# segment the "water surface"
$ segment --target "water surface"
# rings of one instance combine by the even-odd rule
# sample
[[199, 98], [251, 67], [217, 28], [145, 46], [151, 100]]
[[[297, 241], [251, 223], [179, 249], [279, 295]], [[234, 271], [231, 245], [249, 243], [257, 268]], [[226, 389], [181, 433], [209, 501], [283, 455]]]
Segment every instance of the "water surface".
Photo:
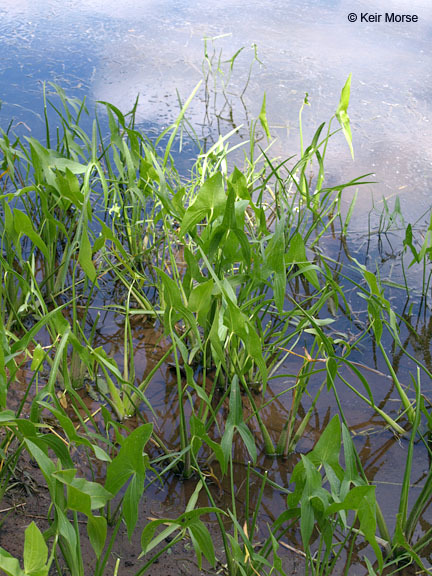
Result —
[[[41, 85], [45, 80], [59, 83], [68, 93], [87, 98], [90, 105], [97, 99], [108, 100], [127, 112], [140, 94], [139, 117], [144, 130], [158, 132], [175, 118], [179, 109], [179, 97], [184, 101], [201, 78], [204, 51], [203, 38], [224, 36], [213, 43], [226, 61], [244, 46], [236, 61], [228, 90], [232, 116], [223, 108], [224, 100], [219, 98], [212, 110], [230, 121], [206, 119], [202, 90], [191, 105], [190, 114], [198, 135], [202, 137], [214, 136], [218, 129], [224, 134], [234, 126], [245, 125], [259, 113], [264, 91], [267, 95], [267, 111], [272, 134], [277, 139], [272, 153], [286, 156], [298, 152], [298, 110], [307, 91], [311, 105], [304, 113], [306, 138], [335, 111], [341, 89], [349, 73], [353, 74], [350, 110], [356, 159], [354, 163], [342, 137], [335, 140], [329, 153], [328, 172], [330, 179], [348, 179], [361, 173], [375, 172], [377, 184], [362, 189], [357, 214], [370, 208], [372, 193], [376, 200], [400, 194], [406, 214], [413, 221], [429, 206], [432, 161], [431, 136], [432, 57], [429, 49], [432, 36], [432, 5], [426, 0], [392, 2], [391, 11], [418, 14], [417, 23], [360, 23], [361, 13], [383, 13], [390, 9], [387, 2], [297, 0], [268, 2], [222, 0], [214, 5], [200, 0], [152, 1], [52, 0], [30, 1], [20, 0], [0, 5], [0, 70], [2, 107], [0, 117], [3, 128], [13, 116], [16, 125], [21, 121], [34, 132], [41, 130]], [[250, 82], [242, 103], [238, 97], [244, 87], [254, 54], [254, 43], [261, 63], [254, 62]], [[359, 15], [356, 24], [348, 21], [349, 12]]]

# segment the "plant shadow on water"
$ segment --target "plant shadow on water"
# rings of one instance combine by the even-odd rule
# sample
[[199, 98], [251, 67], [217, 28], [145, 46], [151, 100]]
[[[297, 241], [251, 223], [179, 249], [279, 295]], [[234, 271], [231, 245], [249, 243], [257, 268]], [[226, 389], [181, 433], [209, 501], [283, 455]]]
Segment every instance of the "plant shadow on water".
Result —
[[[18, 509], [30, 499], [29, 475], [38, 482], [37, 508], [25, 509], [20, 551], [2, 542], [0, 567], [6, 574], [143, 574], [159, 561], [161, 569], [233, 574], [391, 574], [409, 564], [424, 572], [430, 559], [431, 433], [430, 284], [432, 233], [431, 217], [396, 231], [403, 221], [397, 204], [392, 214], [387, 204], [360, 242], [348, 234], [356, 197], [342, 216], [341, 193], [367, 182], [367, 176], [327, 187], [324, 159], [334, 133], [341, 129], [352, 152], [348, 105], [351, 91], [349, 76], [332, 120], [319, 126], [308, 146], [303, 141], [302, 120], [308, 97], [300, 108], [300, 156], [279, 160], [263, 145], [270, 137], [264, 96], [259, 117], [249, 123], [249, 146], [242, 171], [230, 165], [232, 152], [238, 150], [237, 129], [204, 147], [197, 141], [197, 160], [187, 177], [178, 173], [172, 155], [174, 143], [188, 132], [187, 109], [198, 88], [183, 105], [177, 121], [153, 143], [135, 128], [136, 107], [126, 116], [112, 104], [102, 103], [107, 135], [98, 112], [89, 133], [80, 128], [82, 119], [90, 120], [84, 102], [68, 98], [59, 86], [45, 99], [46, 143], [0, 133], [1, 235], [2, 239], [0, 318], [2, 325], [0, 360], [1, 492], [8, 516], [2, 521], [5, 531], [17, 524]], [[25, 487], [26, 497], [17, 505], [17, 486]], [[58, 118], [54, 126], [46, 111], [51, 106]]]

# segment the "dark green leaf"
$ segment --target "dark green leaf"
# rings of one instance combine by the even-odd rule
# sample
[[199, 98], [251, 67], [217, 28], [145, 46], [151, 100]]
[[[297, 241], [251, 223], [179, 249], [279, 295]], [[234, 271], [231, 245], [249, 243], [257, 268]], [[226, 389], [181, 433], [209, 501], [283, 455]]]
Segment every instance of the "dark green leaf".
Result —
[[146, 468], [144, 456], [144, 449], [152, 433], [152, 424], [148, 423], [141, 426], [134, 430], [123, 442], [118, 455], [112, 461], [108, 466], [105, 487], [108, 491], [115, 495], [129, 479], [133, 474], [137, 474], [140, 478], [144, 477]]
[[216, 562], [214, 549], [212, 539], [208, 530], [201, 520], [195, 519], [194, 521], [188, 524], [188, 529], [190, 533], [194, 547], [198, 560], [199, 569], [201, 569], [201, 552], [205, 557], [213, 569]]
[[103, 551], [105, 544], [107, 533], [107, 522], [105, 517], [91, 515], [88, 519], [87, 526], [87, 531], [89, 538], [97, 559], [99, 559]]

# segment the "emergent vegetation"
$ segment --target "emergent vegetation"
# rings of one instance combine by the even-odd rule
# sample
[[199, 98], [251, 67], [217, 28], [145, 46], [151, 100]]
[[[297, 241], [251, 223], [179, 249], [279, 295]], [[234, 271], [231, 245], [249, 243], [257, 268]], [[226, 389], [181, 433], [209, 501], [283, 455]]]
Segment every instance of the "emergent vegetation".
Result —
[[[183, 538], [191, 541], [198, 562], [232, 575], [285, 574], [288, 535], [308, 574], [348, 573], [357, 545], [365, 549], [364, 573], [382, 574], [384, 569], [411, 563], [423, 570], [432, 531], [429, 523], [419, 524], [432, 493], [432, 476], [429, 466], [421, 490], [411, 491], [413, 453], [419, 440], [430, 454], [427, 431], [432, 429], [429, 403], [420, 386], [431, 378], [431, 364], [413, 351], [410, 338], [424, 348], [418, 328], [411, 324], [414, 308], [428, 314], [432, 220], [423, 237], [416, 226], [407, 225], [400, 257], [412, 256], [411, 266], [424, 268], [420, 303], [411, 295], [411, 309], [397, 312], [387, 290], [409, 291], [405, 263], [405, 286], [388, 283], [349, 255], [348, 227], [354, 212], [355, 194], [348, 210], [342, 210], [342, 195], [369, 181], [366, 176], [335, 186], [326, 185], [325, 156], [334, 134], [342, 130], [352, 152], [348, 107], [351, 81], [348, 77], [334, 116], [318, 127], [308, 147], [301, 142], [300, 155], [277, 160], [256, 136], [260, 131], [270, 138], [264, 99], [259, 119], [250, 125], [248, 149], [242, 169], [232, 165], [241, 150], [235, 129], [206, 149], [200, 148], [190, 174], [177, 173], [172, 149], [188, 132], [187, 109], [198, 88], [183, 105], [177, 121], [152, 142], [135, 125], [136, 107], [126, 115], [109, 103], [101, 103], [92, 124], [84, 102], [68, 98], [59, 86], [45, 100], [46, 142], [2, 131], [0, 137], [1, 231], [0, 356], [1, 496], [9, 492], [20, 458], [27, 452], [43, 476], [50, 498], [46, 530], [31, 522], [25, 532], [23, 562], [0, 549], [0, 570], [10, 575], [84, 574], [83, 539], [89, 539], [94, 555], [91, 575], [111, 574], [110, 557], [123, 524], [131, 538], [136, 529], [141, 499], [150, 485], [175, 474], [194, 479], [196, 487], [182, 515], [148, 520], [141, 534], [142, 557], [137, 576]], [[397, 518], [385, 518], [351, 435], [345, 397], [407, 444]], [[298, 455], [297, 449], [313, 426], [317, 408], [324, 398], [334, 409], [312, 450]], [[296, 464], [285, 486], [256, 464], [265, 454]], [[160, 423], [160, 392], [155, 406], [154, 383], [162, 389], [161, 373], [172, 381], [165, 410], [175, 413], [175, 434]], [[261, 519], [263, 496], [268, 489], [282, 495], [285, 509], [266, 527]], [[121, 328], [121, 348], [112, 349], [104, 338], [103, 322]], [[387, 206], [380, 219], [380, 238], [399, 220]], [[216, 551], [206, 522], [216, 519], [224, 556]], [[244, 465], [243, 504], [240, 508], [233, 469]], [[276, 430], [268, 414], [283, 401], [285, 424]], [[206, 54], [205, 66], [207, 90], [216, 66], [213, 56]], [[153, 354], [147, 349], [144, 368], [142, 337], [153, 332]], [[412, 380], [399, 376], [399, 359], [406, 357]], [[329, 238], [342, 238], [339, 256], [327, 249]], [[230, 493], [230, 504], [221, 507], [216, 486]], [[388, 389], [374, 387], [372, 376], [379, 369]], [[363, 361], [360, 351], [372, 345], [374, 361]], [[77, 463], [87, 457], [86, 474]], [[260, 483], [253, 496], [248, 487]]]

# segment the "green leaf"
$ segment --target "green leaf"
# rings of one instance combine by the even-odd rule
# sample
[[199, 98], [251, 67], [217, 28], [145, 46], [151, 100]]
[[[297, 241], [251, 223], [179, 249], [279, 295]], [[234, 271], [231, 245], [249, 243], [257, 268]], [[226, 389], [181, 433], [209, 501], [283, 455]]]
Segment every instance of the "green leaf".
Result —
[[[165, 518], [163, 519], [155, 520], [148, 523], [144, 528], [141, 535], [141, 544], [142, 552], [139, 558], [148, 553], [159, 544], [171, 536], [176, 531], [180, 529], [176, 522], [170, 519]], [[156, 529], [163, 524], [168, 524], [167, 528], [155, 536]]]
[[200, 340], [200, 336], [196, 320], [191, 311], [191, 310], [184, 305], [179, 288], [175, 281], [162, 270], [156, 267], [155, 268], [163, 286], [163, 293], [166, 306], [165, 307], [165, 323], [170, 331], [173, 327], [174, 323], [181, 318], [184, 318], [188, 325], [193, 331], [198, 340]]
[[266, 113], [266, 94], [264, 93], [262, 105], [261, 110], [259, 116], [259, 118], [261, 125], [265, 132], [268, 140], [272, 139], [271, 138]]
[[326, 464], [332, 467], [334, 471], [338, 471], [341, 472], [342, 470], [339, 464], [339, 459], [341, 447], [341, 428], [339, 416], [337, 413], [325, 428], [315, 446], [313, 450], [308, 454], [308, 458], [316, 465]]
[[144, 491], [144, 485], [145, 477], [141, 475], [133, 475], [123, 499], [123, 513], [127, 527], [129, 540], [131, 538], [138, 519], [138, 504], [140, 501]]
[[23, 335], [21, 339], [15, 342], [11, 347], [11, 353], [24, 350], [39, 331], [41, 328], [47, 324], [54, 318], [58, 315], [62, 316], [60, 310], [66, 306], [63, 305], [50, 311], [27, 332]]
[[352, 137], [350, 125], [350, 120], [347, 112], [349, 104], [350, 97], [350, 93], [351, 81], [352, 74], [350, 74], [342, 90], [339, 104], [336, 112], [336, 116], [341, 126], [347, 142], [349, 146], [351, 153], [353, 159], [354, 159], [354, 155], [352, 143]]
[[342, 422], [342, 433], [344, 453], [345, 467], [345, 479], [349, 482], [363, 484], [364, 480], [360, 476], [357, 470], [357, 464], [355, 452], [355, 448], [352, 440], [351, 435], [347, 427]]
[[[167, 518], [163, 518], [149, 522], [145, 527], [142, 533], [141, 540], [142, 552], [141, 556], [149, 552], [177, 530], [184, 530], [200, 516], [204, 514], [215, 513], [220, 513], [225, 514], [223, 511], [215, 507], [202, 507], [184, 513], [175, 519]], [[155, 537], [154, 535], [158, 527], [165, 524], [169, 526], [157, 535]]]
[[98, 460], [106, 462], [111, 462], [112, 460], [111, 458], [102, 448], [95, 444], [91, 444], [91, 447], [94, 452], [95, 455]]
[[[40, 371], [42, 368], [42, 364], [46, 356], [46, 353], [39, 343], [38, 343], [34, 349], [32, 358], [31, 369], [33, 371]], [[0, 355], [2, 352], [0, 348], [0, 350]]]
[[150, 438], [152, 431], [152, 424], [144, 424], [130, 433], [128, 437], [124, 440], [118, 455], [112, 461], [107, 468], [106, 489], [113, 494], [117, 494], [126, 482], [130, 479], [130, 483], [126, 491], [123, 502], [123, 514], [127, 526], [129, 538], [130, 538], [136, 525], [138, 514], [138, 506], [144, 490], [145, 474], [147, 465], [144, 453], [144, 448]]
[[284, 256], [286, 248], [285, 245], [285, 219], [281, 218], [277, 223], [273, 234], [266, 248], [265, 253], [266, 261], [269, 267], [274, 273], [274, 279], [273, 283], [274, 287], [274, 297], [277, 308], [280, 314], [283, 312], [286, 287], [286, 273]]
[[37, 429], [35, 425], [32, 421], [24, 419], [17, 419], [16, 422], [18, 428], [22, 436], [28, 439], [32, 439], [37, 442], [43, 445], [43, 440], [37, 437]]
[[57, 516], [57, 529], [60, 536], [67, 555], [70, 561], [69, 568], [72, 574], [83, 574], [83, 571], [79, 572], [82, 566], [82, 559], [79, 554], [77, 545], [78, 541], [77, 537], [77, 533], [60, 506], [61, 505], [55, 504], [55, 508]]
[[105, 517], [97, 516], [90, 515], [88, 519], [87, 526], [87, 531], [89, 539], [98, 560], [102, 554], [105, 544], [107, 533], [107, 522]]
[[15, 420], [15, 413], [11, 410], [4, 410], [0, 412], [0, 424], [7, 422], [14, 422]]
[[221, 446], [224, 457], [225, 466], [222, 471], [224, 475], [227, 470], [227, 464], [232, 455], [232, 450], [233, 438], [235, 427], [230, 421], [227, 421], [224, 432], [221, 442]]
[[303, 467], [304, 479], [304, 483], [302, 487], [300, 482], [299, 482], [302, 493], [300, 501], [301, 512], [300, 527], [303, 545], [307, 549], [311, 538], [315, 523], [315, 517], [314, 508], [312, 504], [312, 496], [317, 493], [321, 487], [322, 481], [321, 475], [312, 462], [306, 456], [302, 455], [301, 463]]
[[227, 328], [223, 322], [223, 311], [222, 307], [216, 311], [211, 328], [209, 334], [209, 339], [211, 343], [212, 348], [212, 352], [216, 361], [217, 360], [226, 370], [226, 360], [223, 348], [224, 344], [225, 337], [227, 332]]
[[257, 458], [257, 452], [255, 442], [251, 432], [243, 420], [243, 408], [239, 385], [237, 376], [234, 376], [231, 385], [229, 405], [229, 413], [221, 443], [222, 450], [226, 464], [231, 456], [232, 450], [232, 443], [234, 431], [237, 429], [246, 447], [253, 462], [255, 463]]
[[[227, 465], [223, 451], [220, 445], [210, 438], [206, 432], [204, 423], [193, 414], [190, 417], [190, 422], [192, 446], [195, 456], [197, 455], [198, 451], [202, 444], [202, 441], [206, 443], [208, 447], [212, 450], [220, 465], [223, 472], [225, 473]], [[193, 439], [195, 439], [199, 439], [199, 443], [197, 440], [198, 447], [194, 449]], [[208, 396], [205, 401], [210, 407]], [[198, 393], [200, 387], [196, 385], [196, 389]]]
[[67, 501], [67, 505], [70, 510], [74, 510], [82, 513], [88, 516], [91, 516], [91, 500], [90, 496], [77, 489], [73, 485], [68, 485], [67, 495], [68, 493]]
[[395, 548], [402, 548], [407, 551], [408, 555], [416, 564], [420, 568], [427, 574], [430, 572], [425, 567], [423, 562], [417, 553], [415, 549], [406, 538], [405, 533], [403, 522], [401, 514], [397, 514], [396, 519], [396, 524], [392, 543]]
[[88, 226], [84, 225], [80, 242], [80, 248], [78, 258], [80, 264], [85, 273], [92, 283], [96, 282], [97, 274], [96, 269], [93, 263], [92, 256], [92, 249], [89, 238], [88, 233], [87, 227]]
[[91, 510], [99, 509], [106, 505], [113, 495], [97, 482], [88, 481], [84, 478], [76, 478], [76, 469], [72, 468], [58, 471], [52, 474], [54, 478], [64, 484], [68, 487], [68, 505], [70, 509], [76, 510], [84, 513], [89, 516], [91, 515]]
[[[240, 546], [238, 542], [231, 534], [227, 533], [227, 535], [230, 541], [231, 547], [231, 554], [233, 559], [239, 567], [244, 563], [244, 552], [243, 550]], [[243, 570], [243, 572], [242, 576], [246, 574]]]
[[69, 168], [66, 168], [64, 175], [59, 171], [56, 175], [56, 180], [57, 188], [62, 196], [72, 203], [78, 208], [81, 209], [83, 205], [84, 201], [84, 196], [80, 189], [80, 185], [78, 179]]
[[380, 344], [383, 331], [383, 325], [381, 317], [381, 308], [376, 301], [371, 298], [368, 301], [368, 314], [372, 321], [372, 328], [378, 345]]
[[14, 225], [15, 229], [18, 234], [26, 234], [33, 243], [40, 250], [47, 260], [50, 260], [50, 255], [47, 247], [45, 243], [42, 239], [40, 235], [36, 232], [30, 219], [28, 215], [21, 211], [16, 208], [13, 213], [14, 221]]
[[307, 259], [304, 241], [300, 233], [295, 233], [290, 241], [288, 252], [286, 256], [287, 262], [290, 263], [296, 264], [306, 279], [319, 291], [320, 287], [316, 271]]
[[56, 468], [54, 464], [41, 447], [32, 441], [27, 438], [25, 441], [28, 451], [33, 458], [37, 461], [38, 465], [44, 476], [50, 491], [52, 497], [54, 485], [52, 476], [55, 472]]
[[48, 449], [53, 451], [59, 460], [62, 466], [66, 468], [71, 468], [74, 464], [70, 455], [69, 448], [59, 437], [54, 434], [47, 434], [42, 435], [40, 439], [41, 443], [45, 444]]
[[116, 495], [133, 474], [139, 474], [140, 477], [144, 477], [146, 468], [144, 456], [144, 448], [151, 436], [153, 427], [151, 423], [147, 423], [137, 428], [127, 436], [123, 442], [118, 455], [109, 464], [107, 468], [107, 474], [105, 486], [106, 490]]
[[39, 529], [33, 521], [26, 529], [25, 534], [24, 551], [23, 555], [24, 563], [24, 569], [26, 574], [30, 575], [38, 572], [38, 576], [42, 576], [43, 573], [48, 574], [48, 569], [46, 565], [48, 558], [48, 548], [42, 535]]
[[202, 565], [201, 560], [201, 554], [203, 554], [211, 566], [214, 568], [216, 561], [212, 539], [208, 530], [201, 520], [196, 519], [188, 525], [188, 529], [191, 536], [192, 542], [197, 556], [199, 569], [201, 570]]
[[45, 409], [50, 411], [57, 420], [70, 441], [75, 443], [78, 445], [84, 445], [92, 449], [99, 460], [106, 462], [110, 462], [111, 460], [110, 456], [101, 448], [97, 445], [91, 443], [89, 439], [78, 434], [72, 421], [65, 413], [53, 407], [50, 403], [42, 401], [37, 401], [38, 405]]
[[239, 386], [238, 377], [235, 375], [232, 380], [231, 385], [230, 395], [229, 402], [229, 413], [228, 420], [236, 426], [243, 422], [243, 408], [240, 390]]
[[313, 508], [309, 499], [306, 498], [301, 500], [301, 509], [300, 528], [303, 545], [306, 550], [309, 545], [310, 539], [313, 531], [315, 520]]
[[8, 552], [1, 548], [0, 549], [0, 570], [4, 572], [9, 576], [26, 576], [25, 572], [21, 568], [18, 559], [11, 556]]
[[217, 172], [210, 179], [205, 182], [199, 191], [194, 201], [187, 209], [182, 222], [179, 234], [182, 236], [198, 223], [207, 217], [209, 222], [222, 213], [227, 197], [224, 188], [222, 174]]
[[338, 365], [336, 359], [332, 356], [327, 359], [326, 364], [327, 389], [329, 390], [334, 386], [335, 382], [335, 378], [337, 374], [338, 370]]
[[87, 166], [81, 164], [68, 158], [53, 158], [51, 161], [50, 168], [54, 168], [58, 170], [64, 171], [68, 171], [73, 174], [82, 174], [86, 172]]
[[[7, 377], [4, 351], [3, 347], [3, 343], [1, 341], [0, 346], [0, 409], [6, 409], [7, 387]], [[4, 329], [3, 325], [2, 327], [3, 331]]]
[[192, 290], [189, 296], [188, 303], [189, 309], [193, 312], [197, 313], [198, 322], [201, 327], [205, 328], [208, 314], [212, 305], [212, 293], [214, 286], [214, 281], [210, 278], [208, 281], [197, 285]]
[[412, 228], [411, 224], [408, 224], [406, 228], [405, 234], [405, 238], [403, 242], [404, 247], [409, 247], [411, 251], [414, 258], [413, 259], [409, 265], [410, 268], [414, 263], [418, 263], [420, 262], [420, 258], [418, 253], [413, 243], [413, 237]]
[[273, 563], [275, 568], [277, 572], [283, 576], [287, 576], [283, 569], [282, 561], [277, 552], [279, 548], [279, 546], [278, 542], [271, 531], [270, 532], [270, 537], [272, 546], [273, 556]]
[[228, 298], [227, 302], [228, 306], [226, 314], [226, 323], [233, 333], [238, 335], [242, 340], [248, 353], [255, 361], [260, 371], [261, 377], [265, 386], [267, 382], [267, 368], [263, 356], [262, 345], [256, 329], [234, 301]]
[[343, 502], [330, 505], [326, 511], [327, 516], [341, 510], [352, 510], [357, 511], [358, 518], [361, 531], [373, 549], [377, 557], [381, 574], [383, 565], [383, 559], [381, 550], [376, 538], [376, 505], [375, 486], [365, 485], [354, 487], [347, 495]]
[[93, 482], [89, 481], [84, 478], [74, 478], [71, 484], [74, 488], [89, 496], [90, 500], [91, 510], [99, 509], [105, 506], [110, 499], [111, 499], [113, 495], [97, 482]]
[[257, 451], [254, 439], [252, 433], [245, 423], [243, 422], [236, 427], [248, 451], [252, 461], [255, 465], [257, 458]]
[[370, 289], [371, 294], [377, 296], [377, 297], [381, 302], [382, 298], [382, 294], [380, 288], [379, 289], [377, 278], [375, 274], [369, 271], [365, 270], [364, 270], [363, 274], [366, 281]]
[[233, 189], [235, 193], [237, 198], [239, 198], [250, 201], [251, 197], [248, 189], [247, 182], [245, 175], [235, 166], [233, 171], [229, 178], [228, 184]]

